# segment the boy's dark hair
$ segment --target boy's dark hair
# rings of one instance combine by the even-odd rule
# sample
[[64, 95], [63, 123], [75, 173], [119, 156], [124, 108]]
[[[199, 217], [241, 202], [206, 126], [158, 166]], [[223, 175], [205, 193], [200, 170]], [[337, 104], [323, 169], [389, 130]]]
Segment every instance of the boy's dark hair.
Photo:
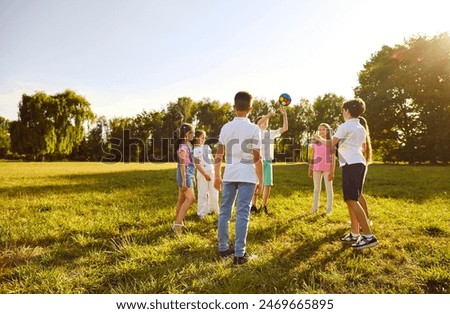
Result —
[[237, 111], [247, 111], [252, 105], [252, 95], [247, 92], [243, 91], [236, 93], [234, 100], [234, 106]]
[[356, 118], [358, 117], [365, 112], [366, 108], [365, 102], [361, 99], [359, 98], [355, 98], [357, 99], [350, 100], [345, 102], [342, 106], [343, 109], [347, 109], [350, 113], [351, 117]]

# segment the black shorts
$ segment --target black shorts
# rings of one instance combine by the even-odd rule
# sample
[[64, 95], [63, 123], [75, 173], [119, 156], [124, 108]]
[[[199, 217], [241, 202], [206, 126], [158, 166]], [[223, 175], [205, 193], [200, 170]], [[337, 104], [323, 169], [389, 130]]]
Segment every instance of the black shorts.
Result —
[[356, 164], [346, 165], [342, 167], [342, 186], [344, 198], [344, 201], [351, 200], [358, 201], [360, 196], [362, 193], [365, 176], [366, 170], [366, 166], [360, 162]]

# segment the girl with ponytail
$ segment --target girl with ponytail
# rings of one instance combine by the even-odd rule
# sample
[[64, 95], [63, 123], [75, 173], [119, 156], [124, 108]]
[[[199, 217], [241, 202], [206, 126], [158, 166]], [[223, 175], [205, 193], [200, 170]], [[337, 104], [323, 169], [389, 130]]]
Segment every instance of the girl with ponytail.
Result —
[[195, 200], [194, 185], [194, 177], [195, 169], [192, 152], [193, 151], [193, 147], [191, 143], [194, 137], [194, 127], [190, 124], [185, 123], [180, 127], [179, 134], [179, 138], [176, 143], [174, 148], [175, 158], [178, 164], [176, 174], [177, 181], [179, 189], [175, 220], [172, 225], [172, 230], [176, 235], [180, 235], [184, 226], [184, 219], [188, 209]]

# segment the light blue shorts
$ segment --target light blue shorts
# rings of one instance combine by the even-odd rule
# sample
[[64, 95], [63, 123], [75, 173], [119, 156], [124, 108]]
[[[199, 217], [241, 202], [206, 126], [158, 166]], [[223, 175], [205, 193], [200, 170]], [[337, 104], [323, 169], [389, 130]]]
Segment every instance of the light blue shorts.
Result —
[[[195, 168], [194, 164], [189, 164], [191, 165], [186, 166], [186, 183], [187, 187], [192, 188], [194, 187], [194, 180]], [[178, 165], [176, 173], [176, 177], [179, 189], [180, 188], [182, 187], [182, 178], [180, 169], [180, 165]]]

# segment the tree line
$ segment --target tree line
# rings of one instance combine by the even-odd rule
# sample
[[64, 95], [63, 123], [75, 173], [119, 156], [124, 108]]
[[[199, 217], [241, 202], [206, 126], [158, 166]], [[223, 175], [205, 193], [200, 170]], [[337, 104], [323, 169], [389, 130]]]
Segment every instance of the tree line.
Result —
[[[185, 122], [192, 123], [198, 128], [206, 131], [212, 144], [217, 140], [221, 126], [233, 118], [232, 104], [206, 99], [195, 101], [188, 97], [179, 97], [177, 101], [168, 103], [163, 110], [144, 111], [133, 117], [118, 117], [109, 119], [94, 114], [87, 100], [73, 91], [68, 90], [55, 95], [48, 95], [44, 92], [38, 92], [33, 95], [23, 95], [19, 104], [18, 119], [12, 122], [0, 117], [0, 158], [21, 158], [31, 160], [79, 160], [121, 162], [142, 162], [171, 161], [173, 145], [180, 125]], [[386, 162], [398, 162], [421, 163], [427, 162], [448, 164], [449, 155], [450, 89], [450, 36], [444, 32], [433, 37], [417, 36], [393, 47], [384, 46], [369, 59], [358, 74], [359, 84], [354, 90], [356, 97], [361, 97], [368, 105], [365, 115], [370, 127], [375, 159]], [[309, 140], [321, 122], [328, 123], [334, 130], [342, 121], [340, 108], [345, 98], [332, 93], [328, 93], [317, 97], [312, 103], [306, 99], [301, 99], [287, 108], [289, 129], [276, 144], [276, 160], [289, 161], [307, 161]], [[249, 117], [253, 122], [270, 110], [279, 110], [277, 100], [257, 99], [253, 103], [254, 108]], [[269, 128], [278, 128], [281, 124], [281, 114], [270, 119]]]

